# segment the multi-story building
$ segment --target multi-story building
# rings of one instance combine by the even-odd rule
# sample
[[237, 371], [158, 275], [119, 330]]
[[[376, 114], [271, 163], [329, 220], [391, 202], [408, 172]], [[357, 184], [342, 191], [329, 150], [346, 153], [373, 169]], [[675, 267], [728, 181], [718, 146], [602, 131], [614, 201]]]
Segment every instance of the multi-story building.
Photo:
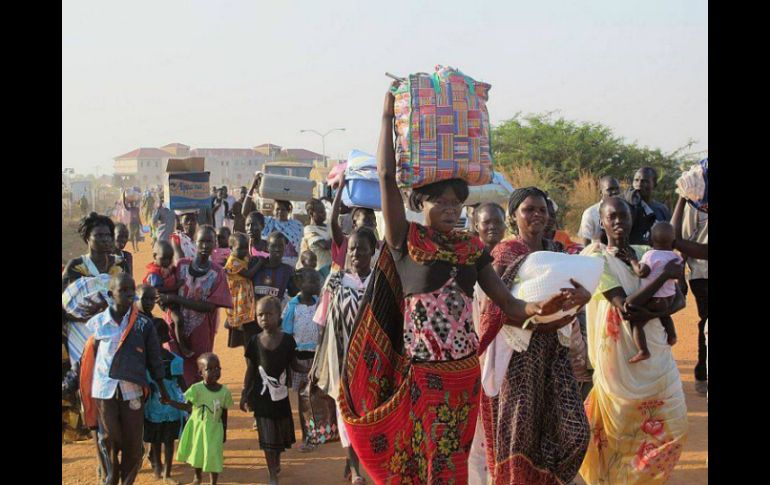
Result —
[[210, 184], [218, 187], [224, 185], [228, 187], [229, 193], [233, 193], [235, 187], [248, 186], [251, 182], [256, 171], [260, 170], [266, 158], [264, 155], [252, 149], [230, 148], [195, 148], [190, 151], [190, 157], [205, 157], [205, 169], [211, 173]]
[[116, 178], [121, 181], [121, 185], [125, 186], [138, 185], [144, 188], [162, 184], [164, 180], [164, 176], [166, 165], [168, 158], [173, 158], [169, 152], [155, 148], [150, 148], [142, 147], [114, 158], [114, 166]]
[[144, 188], [164, 183], [167, 160], [171, 158], [205, 157], [205, 169], [211, 173], [210, 183], [214, 186], [227, 186], [232, 195], [239, 186], [249, 186], [256, 171], [262, 170], [265, 161], [286, 161], [299, 162], [313, 166], [323, 162], [323, 155], [308, 150], [300, 149], [288, 149], [272, 144], [264, 144], [251, 148], [192, 148], [180, 143], [172, 143], [159, 148], [139, 148], [114, 159], [115, 174], [123, 186], [138, 185]]

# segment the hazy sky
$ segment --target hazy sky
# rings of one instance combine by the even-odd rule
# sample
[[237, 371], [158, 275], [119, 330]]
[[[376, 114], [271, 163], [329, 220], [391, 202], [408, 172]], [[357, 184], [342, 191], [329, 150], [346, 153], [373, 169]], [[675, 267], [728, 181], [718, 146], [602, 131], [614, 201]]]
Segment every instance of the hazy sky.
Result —
[[344, 157], [351, 148], [375, 152], [382, 102], [389, 83], [384, 71], [400, 74], [432, 70], [435, 64], [450, 65], [492, 85], [488, 107], [493, 124], [509, 118], [517, 112], [559, 111], [568, 119], [605, 123], [626, 140], [670, 151], [696, 138], [695, 151], [708, 148], [708, 12], [706, 1], [665, 0], [515, 1], [375, 1], [335, 0], [291, 1], [135, 0], [128, 2], [69, 0], [62, 4], [62, 166], [81, 172], [112, 172], [112, 158], [141, 146], [156, 147], [177, 141], [195, 147], [248, 147], [267, 142], [321, 152], [321, 138], [298, 130], [346, 127], [346, 132], [327, 136], [327, 155]]

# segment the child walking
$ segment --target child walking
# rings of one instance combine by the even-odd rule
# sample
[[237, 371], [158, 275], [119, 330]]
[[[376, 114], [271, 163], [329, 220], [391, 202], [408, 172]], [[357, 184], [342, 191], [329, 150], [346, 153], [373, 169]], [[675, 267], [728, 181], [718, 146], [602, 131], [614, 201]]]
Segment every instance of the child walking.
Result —
[[[647, 251], [638, 262], [635, 254], [630, 251], [629, 258], [632, 267], [636, 275], [642, 278], [642, 287], [646, 287], [662, 274], [666, 264], [671, 261], [681, 262], [681, 257], [672, 250], [675, 237], [673, 226], [667, 222], [658, 222], [651, 228], [651, 237], [653, 249]], [[643, 307], [652, 312], [664, 312], [672, 306], [677, 292], [676, 280], [672, 279], [666, 282]], [[634, 341], [639, 351], [636, 355], [629, 359], [629, 363], [635, 363], [651, 358], [644, 331], [644, 326], [647, 322], [632, 323], [632, 332]], [[676, 343], [677, 339], [672, 318], [668, 315], [659, 318], [667, 334], [667, 343], [672, 346]]]
[[296, 369], [296, 343], [293, 337], [281, 331], [281, 304], [277, 297], [265, 296], [257, 302], [257, 321], [263, 331], [252, 337], [246, 347], [247, 368], [240, 404], [241, 411], [247, 412], [252, 411], [256, 420], [260, 448], [264, 450], [269, 474], [269, 483], [273, 485], [278, 483], [281, 453], [296, 442], [286, 379], [290, 368]]
[[[252, 279], [256, 273], [260, 270], [266, 259], [256, 257], [252, 259], [249, 255], [249, 240], [246, 234], [236, 232], [230, 238], [231, 253], [224, 267], [233, 303], [232, 309], [226, 309], [227, 321], [225, 325], [228, 330], [228, 348], [245, 347], [252, 335], [256, 334], [259, 330], [255, 315], [256, 310], [254, 289]], [[250, 264], [251, 259], [255, 260], [254, 264]]]
[[[146, 266], [146, 274], [142, 283], [156, 288], [157, 292], [162, 294], [177, 293], [183, 282], [177, 278], [176, 268], [173, 264], [173, 247], [170, 242], [160, 240], [153, 247], [153, 261]], [[175, 338], [179, 345], [179, 349], [184, 357], [189, 357], [194, 354], [190, 347], [184, 331], [184, 323], [181, 310], [177, 304], [159, 305], [163, 311], [168, 310], [171, 316]]]
[[301, 268], [295, 274], [295, 281], [300, 290], [300, 294], [289, 300], [284, 313], [282, 327], [285, 333], [294, 337], [297, 347], [296, 357], [300, 371], [292, 372], [292, 390], [296, 392], [298, 397], [299, 417], [302, 433], [302, 443], [298, 447], [299, 452], [308, 452], [314, 449], [309, 439], [308, 424], [312, 417], [310, 402], [310, 397], [307, 387], [309, 381], [308, 377], [313, 361], [319, 338], [319, 327], [313, 320], [318, 304], [318, 298], [321, 288], [321, 277], [319, 272], [313, 269]]
[[[144, 434], [143, 438], [145, 443], [150, 443], [149, 459], [156, 478], [163, 479], [165, 483], [176, 485], [180, 483], [171, 478], [171, 470], [174, 456], [174, 443], [179, 437], [186, 414], [171, 406], [162, 404], [158, 385], [148, 373], [148, 381], [150, 385], [151, 392], [145, 406]], [[162, 318], [152, 317], [152, 311], [155, 305], [157, 290], [151, 286], [141, 285], [137, 293], [141, 311], [152, 320], [161, 348], [161, 357], [165, 373], [163, 383], [170, 399], [176, 401], [183, 401], [182, 387], [184, 389], [183, 370], [183, 359], [162, 346], [170, 340], [168, 326]]]
[[194, 468], [195, 476], [192, 485], [200, 485], [203, 471], [211, 474], [210, 485], [216, 485], [223, 468], [223, 451], [226, 438], [228, 408], [233, 405], [231, 393], [226, 387], [218, 382], [221, 376], [221, 368], [219, 358], [214, 353], [204, 353], [197, 360], [198, 368], [203, 380], [192, 385], [184, 393], [185, 403], [169, 400], [167, 404], [191, 414], [182, 434], [176, 459], [188, 463]]

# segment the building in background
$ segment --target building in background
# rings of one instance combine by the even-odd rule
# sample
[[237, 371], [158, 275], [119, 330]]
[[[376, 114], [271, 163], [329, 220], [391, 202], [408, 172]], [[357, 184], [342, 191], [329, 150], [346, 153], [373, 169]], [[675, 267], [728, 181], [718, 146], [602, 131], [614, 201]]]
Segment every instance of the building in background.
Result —
[[237, 187], [250, 185], [256, 171], [261, 171], [266, 162], [288, 162], [296, 167], [283, 166], [287, 175], [308, 177], [313, 166], [326, 166], [323, 155], [308, 150], [295, 148], [285, 148], [268, 143], [249, 148], [192, 148], [181, 143], [172, 143], [159, 148], [140, 148], [114, 158], [115, 179], [117, 184], [124, 187], [137, 185], [143, 188], [164, 184], [166, 164], [169, 158], [203, 157], [205, 161], [205, 169], [211, 173], [210, 182], [213, 186], [227, 186], [230, 194], [234, 194]]
[[124, 187], [137, 185], [143, 188], [163, 184], [166, 165], [168, 158], [174, 158], [169, 152], [155, 148], [150, 148], [142, 147], [114, 158], [115, 181], [120, 181], [120, 185]]

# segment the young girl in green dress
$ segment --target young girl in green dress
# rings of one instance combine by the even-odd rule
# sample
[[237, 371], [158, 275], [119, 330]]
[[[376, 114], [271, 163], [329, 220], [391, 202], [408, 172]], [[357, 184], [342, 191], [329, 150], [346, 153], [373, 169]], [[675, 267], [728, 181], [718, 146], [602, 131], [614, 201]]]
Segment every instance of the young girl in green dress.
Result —
[[167, 404], [190, 413], [190, 417], [182, 433], [176, 459], [188, 463], [194, 468], [195, 476], [192, 485], [200, 485], [203, 471], [211, 474], [211, 485], [215, 485], [223, 468], [223, 445], [226, 440], [227, 418], [227, 409], [233, 405], [231, 393], [224, 385], [217, 383], [221, 375], [220, 359], [213, 353], [204, 353], [197, 360], [198, 367], [203, 379], [189, 387], [184, 394], [187, 403], [169, 401]]

